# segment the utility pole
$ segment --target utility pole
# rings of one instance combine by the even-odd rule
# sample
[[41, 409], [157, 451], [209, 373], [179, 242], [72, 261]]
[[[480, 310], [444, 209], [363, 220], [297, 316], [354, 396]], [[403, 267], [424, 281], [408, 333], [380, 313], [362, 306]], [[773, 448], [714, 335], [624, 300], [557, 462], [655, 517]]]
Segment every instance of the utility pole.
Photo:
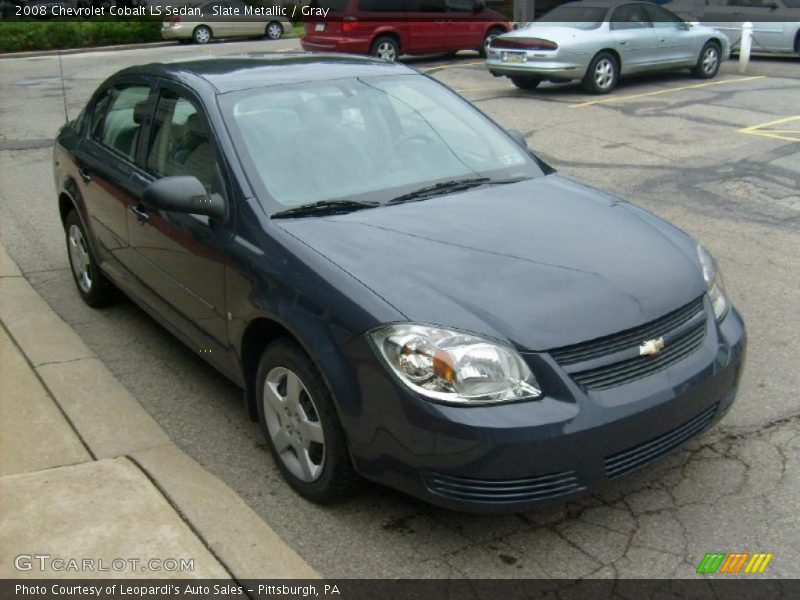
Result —
[[514, 21], [519, 22], [527, 22], [534, 21], [535, 17], [535, 0], [514, 0]]

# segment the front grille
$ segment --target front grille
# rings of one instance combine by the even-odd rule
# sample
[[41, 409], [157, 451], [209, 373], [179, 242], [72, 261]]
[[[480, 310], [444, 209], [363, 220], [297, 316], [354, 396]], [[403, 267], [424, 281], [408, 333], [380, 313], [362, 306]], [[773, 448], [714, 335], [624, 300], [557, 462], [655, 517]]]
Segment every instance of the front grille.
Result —
[[434, 473], [426, 473], [423, 477], [428, 488], [431, 492], [457, 500], [463, 501], [505, 503], [544, 500], [583, 490], [578, 480], [577, 474], [573, 471], [564, 472], [523, 479], [497, 480], [474, 479]]
[[[672, 365], [694, 352], [702, 345], [706, 330], [705, 319], [701, 317], [704, 311], [704, 298], [700, 297], [686, 305], [644, 325], [590, 341], [556, 349], [549, 352], [577, 383], [586, 389], [597, 390], [607, 389], [645, 377]], [[658, 338], [672, 334], [664, 350], [656, 356], [639, 356], [638, 346], [646, 340]], [[608, 362], [604, 364], [580, 365], [585, 362], [605, 358]], [[622, 352], [620, 356], [610, 356]]]
[[598, 368], [577, 373], [572, 375], [573, 379], [584, 388], [596, 390], [607, 389], [645, 377], [668, 367], [694, 352], [702, 345], [705, 334], [705, 321], [682, 336], [671, 342], [663, 352], [655, 357], [640, 356]]
[[562, 366], [570, 365], [606, 355], [633, 346], [638, 346], [642, 341], [657, 338], [681, 326], [703, 310], [703, 295], [680, 308], [644, 325], [590, 341], [564, 347], [550, 351], [551, 356]]
[[660, 458], [709, 427], [713, 420], [719, 404], [716, 403], [682, 425], [660, 436], [628, 449], [604, 458], [605, 471], [608, 478], [616, 478], [642, 467]]

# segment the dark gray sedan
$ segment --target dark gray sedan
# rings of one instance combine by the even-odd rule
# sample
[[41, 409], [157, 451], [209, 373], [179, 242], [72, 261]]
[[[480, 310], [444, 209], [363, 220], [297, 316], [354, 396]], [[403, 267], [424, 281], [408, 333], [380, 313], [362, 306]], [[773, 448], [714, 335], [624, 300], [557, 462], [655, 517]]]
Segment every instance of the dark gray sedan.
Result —
[[58, 133], [53, 161], [58, 205], [77, 291], [88, 305], [100, 308], [124, 292], [205, 360], [243, 388], [247, 411], [260, 422], [273, 456], [289, 484], [307, 499], [326, 503], [342, 498], [359, 475], [449, 508], [514, 512], [537, 502], [567, 499], [654, 461], [710, 427], [728, 411], [736, 394], [746, 346], [744, 324], [727, 297], [715, 259], [690, 236], [642, 209], [560, 175], [529, 151], [520, 135], [506, 132], [463, 98], [432, 79], [400, 64], [354, 57], [277, 55], [262, 59], [236, 58], [141, 66], [120, 72], [101, 85], [81, 114]]

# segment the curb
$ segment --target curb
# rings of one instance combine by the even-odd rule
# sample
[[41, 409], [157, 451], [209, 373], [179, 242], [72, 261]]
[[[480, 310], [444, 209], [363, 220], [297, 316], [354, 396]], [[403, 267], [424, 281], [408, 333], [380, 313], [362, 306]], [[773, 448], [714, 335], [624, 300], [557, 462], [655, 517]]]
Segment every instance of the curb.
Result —
[[[69, 325], [61, 319], [39, 295], [0, 244], [0, 321], [83, 444], [93, 460], [113, 459], [126, 460], [145, 476], [202, 543], [235, 579], [316, 579], [321, 577], [291, 548], [227, 485], [178, 448], [151, 416], [91, 351]], [[94, 393], [89, 396], [85, 392], [86, 382], [90, 382]]]

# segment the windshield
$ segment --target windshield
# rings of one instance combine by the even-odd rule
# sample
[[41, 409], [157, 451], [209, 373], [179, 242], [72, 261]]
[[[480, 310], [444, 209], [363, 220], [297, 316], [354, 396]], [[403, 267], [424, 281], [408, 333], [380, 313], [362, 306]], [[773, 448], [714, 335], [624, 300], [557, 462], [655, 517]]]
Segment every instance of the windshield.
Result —
[[506, 181], [540, 176], [543, 171], [527, 152], [471, 105], [443, 86], [419, 75], [352, 78], [246, 90], [223, 97], [223, 110], [251, 183], [258, 188], [259, 196], [268, 212], [319, 202], [340, 199], [385, 202], [400, 195], [440, 182], [475, 177]]
[[555, 24], [584, 29], [593, 29], [599, 27], [604, 20], [608, 9], [603, 7], [569, 6], [560, 6], [545, 14], [537, 21], [551, 25]]

